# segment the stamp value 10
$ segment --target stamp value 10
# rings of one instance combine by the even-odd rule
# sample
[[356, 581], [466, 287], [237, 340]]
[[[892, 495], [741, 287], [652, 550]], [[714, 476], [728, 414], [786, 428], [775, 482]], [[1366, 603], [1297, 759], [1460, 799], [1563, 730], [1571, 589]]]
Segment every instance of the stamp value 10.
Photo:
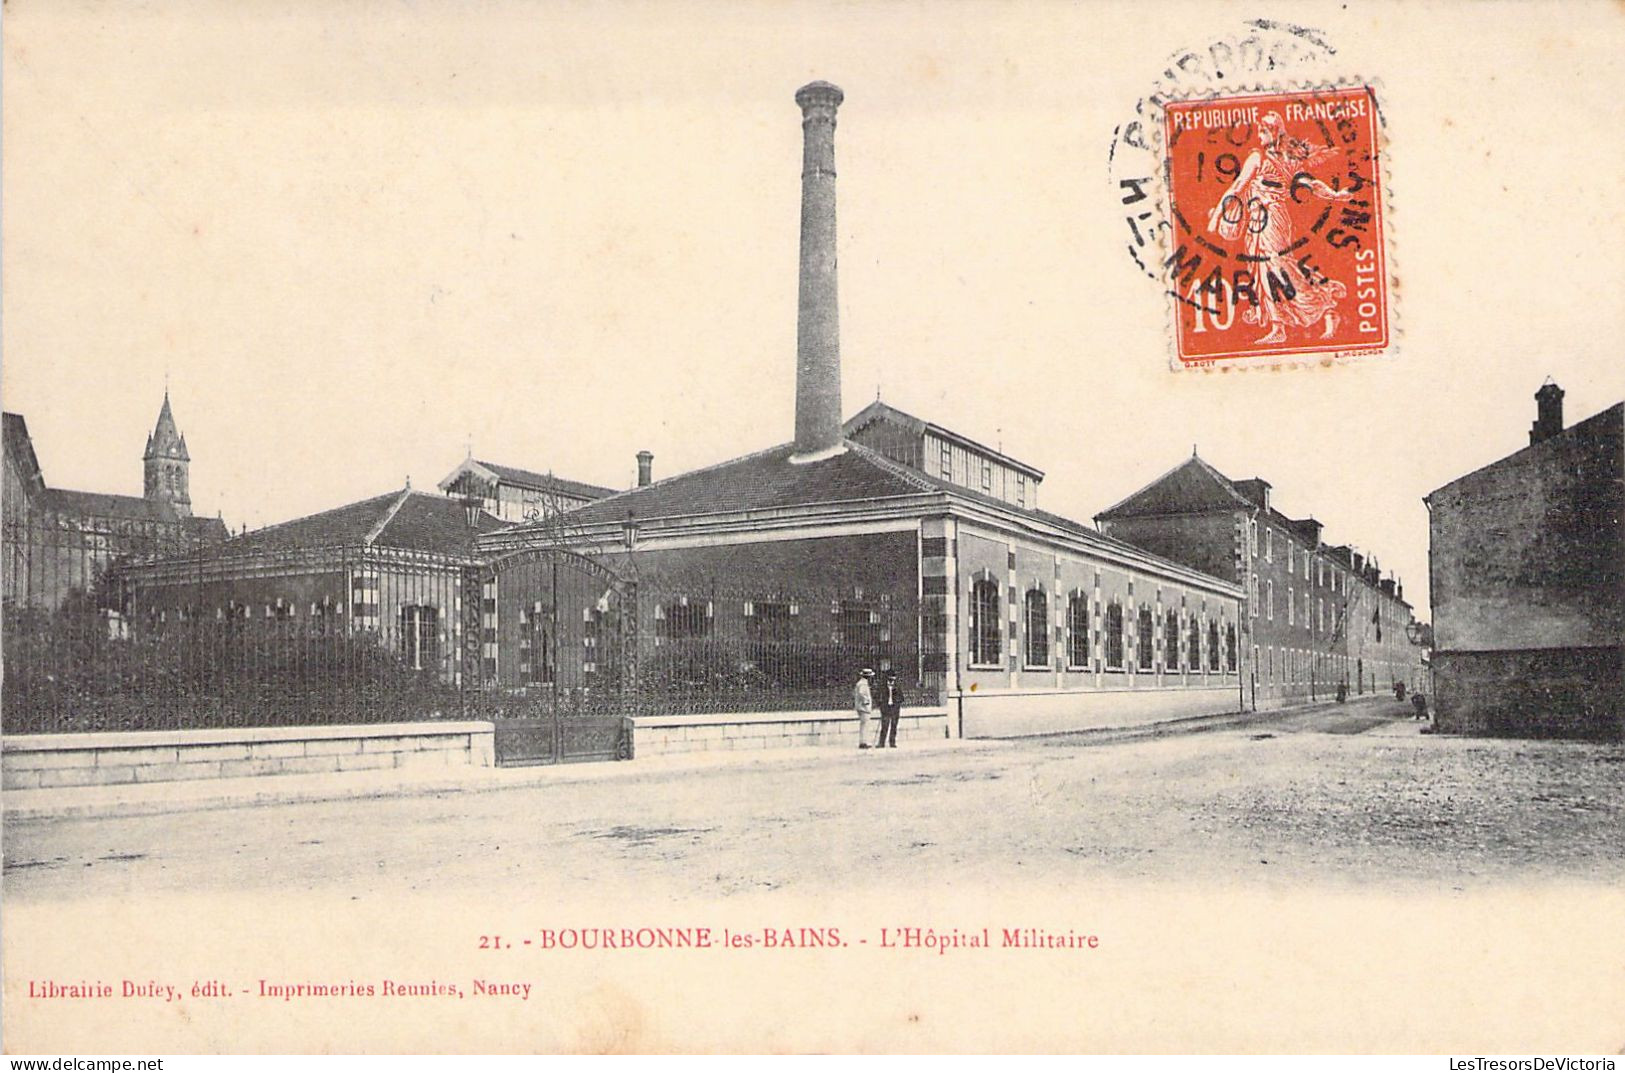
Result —
[[1172, 227], [1168, 233], [1167, 282], [1174, 306], [1174, 331], [1179, 365], [1277, 364], [1284, 361], [1381, 353], [1391, 341], [1376, 101], [1370, 87], [1344, 87], [1170, 101], [1164, 111], [1165, 178]]

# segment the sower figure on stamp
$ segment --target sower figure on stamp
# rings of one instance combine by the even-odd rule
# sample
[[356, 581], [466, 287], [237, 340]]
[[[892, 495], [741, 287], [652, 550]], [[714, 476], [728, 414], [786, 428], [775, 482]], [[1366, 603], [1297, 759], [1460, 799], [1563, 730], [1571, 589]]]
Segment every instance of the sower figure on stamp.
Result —
[[1290, 255], [1295, 248], [1290, 201], [1295, 201], [1300, 187], [1327, 201], [1347, 201], [1354, 195], [1348, 190], [1337, 190], [1307, 172], [1311, 166], [1340, 152], [1337, 147], [1313, 147], [1287, 134], [1281, 115], [1270, 111], [1259, 120], [1257, 131], [1259, 146], [1250, 153], [1233, 182], [1210, 213], [1206, 226], [1228, 242], [1242, 236], [1246, 253], [1260, 271], [1251, 306], [1243, 311], [1243, 321], [1268, 328], [1258, 343], [1286, 342], [1288, 327], [1305, 328], [1324, 323], [1323, 338], [1333, 337], [1337, 323], [1336, 306], [1347, 293], [1344, 283], [1322, 277], [1316, 279], [1299, 268], [1300, 281], [1293, 283]]
[[881, 713], [880, 732], [877, 747], [896, 747], [896, 737], [901, 708], [905, 699], [904, 692], [898, 684], [896, 671], [888, 670], [885, 675], [885, 680], [879, 699], [879, 705]]
[[863, 668], [853, 689], [853, 702], [858, 721], [859, 749], [871, 749], [868, 738], [873, 707], [873, 700], [870, 684], [875, 672], [869, 668]]

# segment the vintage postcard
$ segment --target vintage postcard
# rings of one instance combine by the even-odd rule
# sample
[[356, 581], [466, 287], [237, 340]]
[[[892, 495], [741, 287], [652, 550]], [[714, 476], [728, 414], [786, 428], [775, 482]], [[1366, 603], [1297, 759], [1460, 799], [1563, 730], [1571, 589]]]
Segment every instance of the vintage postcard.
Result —
[[1625, 149], [1617, 136], [1625, 18], [1617, 4], [1065, 3], [482, 3], [9, 0], [3, 24], [3, 857], [0, 1018], [7, 1054], [1195, 1052], [1615, 1055], [1625, 1046], [1622, 448]]

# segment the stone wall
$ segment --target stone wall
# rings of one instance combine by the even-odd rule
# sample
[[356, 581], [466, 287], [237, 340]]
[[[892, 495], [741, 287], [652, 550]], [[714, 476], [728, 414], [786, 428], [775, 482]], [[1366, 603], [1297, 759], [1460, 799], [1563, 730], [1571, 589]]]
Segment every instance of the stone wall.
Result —
[[34, 735], [6, 737], [0, 744], [0, 773], [6, 790], [348, 771], [472, 767], [491, 767], [494, 763], [492, 726], [483, 722], [432, 722], [382, 725]]
[[[771, 749], [813, 746], [844, 746], [856, 749], [858, 742], [857, 718], [850, 712], [787, 712], [773, 713], [654, 716], [636, 718], [635, 745], [637, 758], [680, 753]], [[905, 709], [900, 719], [897, 736], [899, 749], [907, 744], [947, 738], [947, 717], [943, 708]], [[879, 712], [871, 722], [871, 735], [879, 735]]]
[[962, 712], [962, 733], [967, 738], [1012, 737], [1098, 729], [1135, 727], [1170, 720], [1235, 713], [1241, 710], [1239, 684], [1232, 682], [1188, 689], [1072, 691], [980, 692], [953, 699]]
[[1620, 408], [1616, 406], [1555, 436], [1498, 461], [1433, 492], [1429, 497], [1431, 598], [1436, 649], [1445, 652], [1470, 653], [1492, 650], [1536, 650], [1617, 645], [1625, 630], [1625, 549], [1621, 516], [1625, 511]]
[[1433, 659], [1436, 720], [1440, 731], [1475, 735], [1589, 739], [1618, 741], [1625, 737], [1625, 682], [1621, 682], [1625, 648], [1607, 647], [1509, 651], [1435, 652]]

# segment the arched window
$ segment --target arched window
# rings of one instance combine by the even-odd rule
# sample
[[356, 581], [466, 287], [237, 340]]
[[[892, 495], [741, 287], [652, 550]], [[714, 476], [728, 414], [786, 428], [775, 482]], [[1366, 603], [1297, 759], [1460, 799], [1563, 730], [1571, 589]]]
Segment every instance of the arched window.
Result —
[[1179, 649], [1179, 614], [1177, 610], [1170, 610], [1166, 613], [1163, 634], [1164, 660], [1164, 670], [1171, 673], [1176, 673], [1180, 670]]
[[1001, 604], [999, 584], [991, 578], [979, 578], [972, 582], [969, 619], [970, 637], [970, 661], [973, 666], [997, 666], [1001, 663], [1000, 642], [1000, 618]]
[[1154, 623], [1153, 612], [1149, 605], [1141, 605], [1138, 615], [1137, 660], [1138, 668], [1144, 671], [1152, 670], [1154, 663]]
[[1113, 599], [1107, 608], [1105, 630], [1106, 666], [1110, 669], [1123, 670], [1125, 641], [1124, 634], [1123, 609], [1117, 600]]
[[1025, 666], [1036, 668], [1047, 668], [1049, 664], [1049, 614], [1046, 594], [1041, 589], [1030, 589], [1025, 595], [1026, 646]]
[[1227, 670], [1231, 673], [1237, 672], [1237, 633], [1235, 624], [1229, 624], [1226, 628], [1226, 654]]
[[1209, 624], [1208, 635], [1208, 666], [1210, 671], [1216, 672], [1220, 670], [1219, 628], [1216, 621]]
[[1196, 615], [1192, 614], [1189, 621], [1188, 651], [1186, 655], [1187, 665], [1192, 671], [1200, 672], [1203, 666], [1201, 658], [1201, 632], [1199, 620]]
[[1069, 668], [1080, 669], [1086, 668], [1090, 665], [1089, 611], [1088, 598], [1080, 593], [1074, 593], [1070, 598], [1068, 608], [1068, 641], [1067, 660]]

